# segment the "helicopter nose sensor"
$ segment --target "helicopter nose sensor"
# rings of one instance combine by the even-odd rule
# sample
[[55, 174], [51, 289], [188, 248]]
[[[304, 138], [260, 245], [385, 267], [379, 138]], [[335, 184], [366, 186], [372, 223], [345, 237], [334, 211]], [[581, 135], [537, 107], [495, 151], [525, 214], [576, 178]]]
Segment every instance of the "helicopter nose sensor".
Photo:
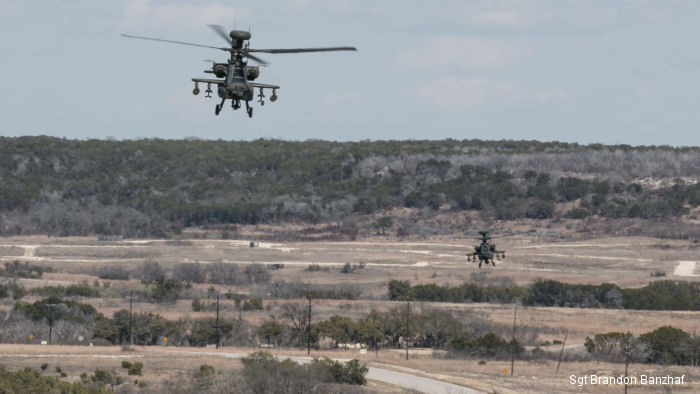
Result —
[[228, 85], [228, 89], [230, 93], [237, 96], [242, 97], [248, 89], [247, 85], [243, 83], [237, 82], [233, 82]]

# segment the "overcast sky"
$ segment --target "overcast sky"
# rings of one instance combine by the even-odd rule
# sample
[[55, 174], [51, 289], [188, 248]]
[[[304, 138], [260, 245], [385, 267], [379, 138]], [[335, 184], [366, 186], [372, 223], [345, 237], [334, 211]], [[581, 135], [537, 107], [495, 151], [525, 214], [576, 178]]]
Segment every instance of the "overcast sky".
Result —
[[[71, 138], [187, 138], [246, 140], [258, 138], [351, 140], [372, 139], [506, 139], [642, 145], [700, 146], [700, 1], [496, 1], [300, 0], [214, 1], [0, 0], [0, 135], [8, 136], [43, 134]], [[235, 22], [237, 29], [251, 29], [253, 48], [353, 45], [359, 52], [260, 55], [272, 65], [263, 69], [258, 82], [281, 85], [277, 102], [255, 107], [253, 118], [227, 107], [218, 117], [213, 114], [218, 99], [192, 95], [192, 77], [212, 77], [203, 73], [207, 59], [224, 61], [227, 54], [216, 50], [121, 38], [123, 33], [219, 46], [226, 44], [205, 25], [220, 24], [232, 28]]]

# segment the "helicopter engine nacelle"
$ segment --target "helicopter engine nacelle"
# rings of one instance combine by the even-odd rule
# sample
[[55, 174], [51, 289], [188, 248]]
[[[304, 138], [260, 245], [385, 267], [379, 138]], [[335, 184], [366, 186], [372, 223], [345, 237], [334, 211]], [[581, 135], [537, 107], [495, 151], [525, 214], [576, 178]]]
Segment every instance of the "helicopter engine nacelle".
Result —
[[227, 74], [227, 64], [217, 63], [213, 65], [213, 72], [216, 76], [218, 78], [225, 78]]
[[246, 66], [246, 70], [247, 80], [252, 81], [259, 77], [260, 73], [259, 68], [259, 66]]

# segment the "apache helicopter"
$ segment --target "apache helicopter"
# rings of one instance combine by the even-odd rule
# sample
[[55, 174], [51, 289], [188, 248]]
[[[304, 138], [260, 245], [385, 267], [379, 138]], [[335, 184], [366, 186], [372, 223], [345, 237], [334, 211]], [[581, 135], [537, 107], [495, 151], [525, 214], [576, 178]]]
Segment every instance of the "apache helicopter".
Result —
[[267, 62], [252, 54], [253, 52], [274, 54], [312, 52], [343, 51], [356, 51], [356, 47], [333, 47], [278, 49], [253, 49], [249, 47], [250, 31], [232, 30], [227, 34], [224, 28], [218, 25], [208, 25], [228, 43], [231, 47], [219, 47], [147, 37], [121, 34], [125, 37], [217, 49], [231, 53], [227, 63], [218, 63], [212, 60], [212, 69], [203, 71], [222, 79], [191, 78], [195, 85], [192, 93], [197, 96], [200, 92], [199, 83], [206, 83], [205, 97], [210, 98], [212, 93], [212, 84], [217, 85], [217, 92], [222, 101], [214, 108], [217, 116], [223, 108], [226, 100], [230, 98], [232, 107], [235, 111], [241, 107], [241, 101], [245, 102], [246, 109], [248, 116], [252, 118], [253, 110], [249, 102], [255, 98], [254, 89], [258, 88], [259, 92], [257, 96], [259, 104], [264, 106], [264, 89], [272, 89], [270, 101], [273, 102], [277, 100], [276, 90], [281, 86], [251, 82], [258, 78], [260, 74], [259, 66], [248, 65], [248, 60], [252, 60], [261, 65], [267, 65]]
[[530, 231], [490, 237], [488, 231], [479, 231], [482, 237], [474, 239], [481, 241], [481, 244], [474, 247], [475, 252], [467, 254], [468, 260], [476, 263], [478, 256], [479, 267], [480, 269], [484, 261], [488, 266], [489, 262], [495, 267], [495, 263], [494, 259], [498, 259], [502, 258], [505, 259], [505, 251], [497, 250], [495, 243], [490, 243], [489, 240], [502, 237], [511, 236], [534, 232], [536, 230], [530, 230]]

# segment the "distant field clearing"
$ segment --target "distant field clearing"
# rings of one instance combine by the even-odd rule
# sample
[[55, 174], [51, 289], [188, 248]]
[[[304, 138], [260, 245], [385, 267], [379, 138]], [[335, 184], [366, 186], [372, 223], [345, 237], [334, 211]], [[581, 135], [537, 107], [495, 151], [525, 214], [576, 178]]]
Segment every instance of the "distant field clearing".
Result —
[[678, 276], [695, 277], [700, 276], [700, 275], [695, 275], [694, 273], [696, 266], [697, 261], [679, 261], [677, 266], [675, 269], [673, 274]]

